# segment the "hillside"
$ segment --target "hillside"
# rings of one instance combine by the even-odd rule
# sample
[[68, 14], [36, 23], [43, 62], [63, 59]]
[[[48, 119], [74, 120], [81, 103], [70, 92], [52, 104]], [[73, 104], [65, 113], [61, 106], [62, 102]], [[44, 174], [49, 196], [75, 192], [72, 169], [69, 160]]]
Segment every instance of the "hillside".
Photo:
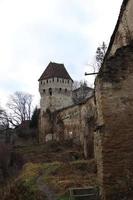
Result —
[[46, 145], [38, 145], [27, 147], [20, 148], [16, 148], [16, 150], [21, 156], [22, 154], [25, 163], [22, 170], [12, 186], [8, 195], [3, 200], [39, 200], [46, 199], [50, 200], [59, 199], [68, 199], [68, 194], [69, 188], [74, 187], [82, 187], [93, 186], [97, 184], [96, 177], [96, 168], [94, 160], [87, 161], [83, 159], [83, 153], [80, 146], [74, 145], [70, 142], [66, 142], [62, 144], [55, 142], [51, 142]]

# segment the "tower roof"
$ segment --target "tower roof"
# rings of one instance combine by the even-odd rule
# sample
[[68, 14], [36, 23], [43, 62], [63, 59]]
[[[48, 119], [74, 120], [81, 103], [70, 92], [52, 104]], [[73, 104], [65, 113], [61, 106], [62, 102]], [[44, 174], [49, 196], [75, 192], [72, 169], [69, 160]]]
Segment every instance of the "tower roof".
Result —
[[44, 80], [51, 78], [57, 77], [55, 78], [61, 78], [71, 80], [73, 81], [69, 74], [68, 73], [64, 65], [65, 64], [53, 63], [55, 62], [50, 62], [49, 64], [39, 79], [39, 81]]

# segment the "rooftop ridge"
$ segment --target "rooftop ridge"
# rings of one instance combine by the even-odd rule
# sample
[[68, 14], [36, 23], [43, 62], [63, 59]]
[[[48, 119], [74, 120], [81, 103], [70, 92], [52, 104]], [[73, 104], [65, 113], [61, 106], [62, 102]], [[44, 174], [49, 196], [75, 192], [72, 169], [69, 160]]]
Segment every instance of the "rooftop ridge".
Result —
[[56, 78], [54, 77], [58, 78], [61, 78], [71, 80], [73, 81], [66, 69], [64, 65], [65, 64], [60, 63], [50, 62], [42, 74], [38, 81], [50, 79], [48, 78]]

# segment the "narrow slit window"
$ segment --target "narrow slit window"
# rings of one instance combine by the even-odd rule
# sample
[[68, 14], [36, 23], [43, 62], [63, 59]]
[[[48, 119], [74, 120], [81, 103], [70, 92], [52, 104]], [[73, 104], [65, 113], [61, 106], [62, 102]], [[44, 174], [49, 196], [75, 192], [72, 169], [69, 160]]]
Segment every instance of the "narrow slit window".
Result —
[[52, 96], [52, 88], [49, 88], [49, 95]]

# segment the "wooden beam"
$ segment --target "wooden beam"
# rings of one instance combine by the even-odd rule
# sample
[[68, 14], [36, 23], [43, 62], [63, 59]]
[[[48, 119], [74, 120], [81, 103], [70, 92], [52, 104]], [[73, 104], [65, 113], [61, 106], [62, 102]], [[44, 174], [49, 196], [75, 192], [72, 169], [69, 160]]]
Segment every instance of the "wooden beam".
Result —
[[85, 76], [90, 75], [95, 75], [99, 73], [97, 72], [93, 72], [95, 73], [85, 73]]

